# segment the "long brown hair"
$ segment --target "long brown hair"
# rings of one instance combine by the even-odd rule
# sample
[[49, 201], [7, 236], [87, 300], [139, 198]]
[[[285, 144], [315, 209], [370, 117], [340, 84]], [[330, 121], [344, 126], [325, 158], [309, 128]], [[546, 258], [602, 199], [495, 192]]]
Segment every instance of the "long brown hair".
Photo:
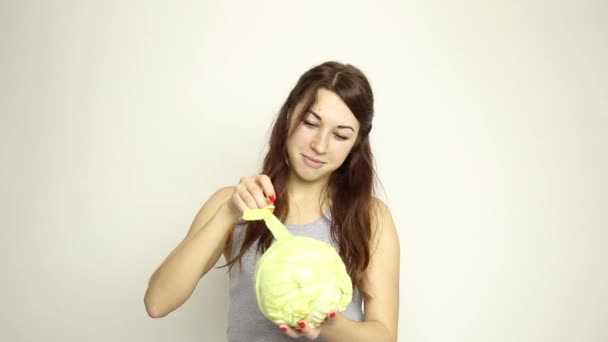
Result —
[[[290, 129], [291, 116], [296, 115], [292, 130], [304, 119], [304, 114], [317, 102], [317, 90], [321, 88], [331, 91], [338, 95], [355, 116], [361, 126], [354, 146], [342, 165], [332, 173], [326, 188], [328, 197], [331, 201], [331, 235], [338, 247], [338, 252], [345, 264], [354, 286], [358, 288], [364, 299], [369, 299], [370, 294], [361, 286], [370, 260], [371, 221], [370, 217], [375, 175], [373, 157], [368, 137], [372, 127], [373, 112], [373, 95], [371, 87], [365, 75], [353, 65], [330, 61], [314, 67], [302, 75], [282, 106], [274, 123], [269, 143], [269, 148], [263, 163], [262, 173], [269, 176], [277, 193], [274, 213], [281, 221], [285, 220], [289, 211], [289, 200], [287, 190], [287, 182], [289, 174], [288, 154], [286, 146], [287, 138], [293, 133]], [[247, 223], [246, 233], [238, 255], [226, 264], [231, 268], [236, 262], [240, 263], [245, 252], [257, 241], [257, 252], [262, 253], [268, 249], [274, 237], [261, 220]], [[294, 114], [296, 106], [300, 101], [305, 101], [301, 111]]]

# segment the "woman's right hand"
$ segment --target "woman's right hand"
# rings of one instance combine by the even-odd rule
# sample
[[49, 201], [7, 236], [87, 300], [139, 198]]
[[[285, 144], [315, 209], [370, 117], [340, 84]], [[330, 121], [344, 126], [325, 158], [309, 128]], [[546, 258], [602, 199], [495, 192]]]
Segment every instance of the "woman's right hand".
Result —
[[276, 201], [276, 193], [269, 177], [263, 174], [252, 176], [246, 176], [241, 178], [239, 183], [234, 189], [233, 193], [227, 201], [226, 204], [233, 217], [237, 220], [241, 218], [245, 210], [250, 209], [264, 208], [265, 207]]

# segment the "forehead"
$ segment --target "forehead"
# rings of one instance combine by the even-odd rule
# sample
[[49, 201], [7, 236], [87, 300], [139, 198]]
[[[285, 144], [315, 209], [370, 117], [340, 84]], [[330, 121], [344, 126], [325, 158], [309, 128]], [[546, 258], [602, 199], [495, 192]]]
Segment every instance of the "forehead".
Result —
[[[344, 103], [340, 97], [333, 92], [322, 88], [317, 90], [317, 101], [312, 106], [311, 110], [322, 118], [323, 123], [333, 126], [344, 125], [352, 126], [353, 128], [358, 129], [359, 128], [359, 124], [355, 116], [345, 103]], [[303, 100], [297, 105], [298, 112], [301, 111], [305, 101]]]

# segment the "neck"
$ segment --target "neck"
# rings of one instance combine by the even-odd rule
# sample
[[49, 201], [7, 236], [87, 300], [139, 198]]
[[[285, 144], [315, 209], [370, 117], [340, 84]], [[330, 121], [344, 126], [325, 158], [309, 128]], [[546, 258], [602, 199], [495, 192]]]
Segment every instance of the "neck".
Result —
[[328, 194], [327, 183], [328, 185], [328, 179], [319, 180], [314, 182], [306, 182], [291, 173], [290, 175], [287, 186], [287, 190], [289, 195], [290, 209], [304, 208], [308, 208], [312, 206], [326, 206], [323, 208], [319, 208], [322, 212], [326, 210], [329, 202], [323, 203]]

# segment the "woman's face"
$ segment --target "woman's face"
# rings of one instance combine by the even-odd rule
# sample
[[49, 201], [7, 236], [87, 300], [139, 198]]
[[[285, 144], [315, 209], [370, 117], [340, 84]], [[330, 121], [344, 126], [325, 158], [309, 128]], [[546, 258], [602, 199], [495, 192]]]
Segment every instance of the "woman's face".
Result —
[[298, 113], [302, 110], [303, 103], [301, 102], [297, 105], [291, 119], [290, 126], [298, 125], [293, 129], [293, 133], [287, 140], [287, 148], [291, 170], [296, 176], [305, 181], [328, 180], [332, 172], [340, 167], [348, 155], [355, 143], [359, 130], [359, 123], [354, 115], [342, 100], [334, 93], [326, 89], [319, 89], [317, 93], [317, 101], [310, 110], [304, 113], [304, 120], [300, 123], [295, 122]]

